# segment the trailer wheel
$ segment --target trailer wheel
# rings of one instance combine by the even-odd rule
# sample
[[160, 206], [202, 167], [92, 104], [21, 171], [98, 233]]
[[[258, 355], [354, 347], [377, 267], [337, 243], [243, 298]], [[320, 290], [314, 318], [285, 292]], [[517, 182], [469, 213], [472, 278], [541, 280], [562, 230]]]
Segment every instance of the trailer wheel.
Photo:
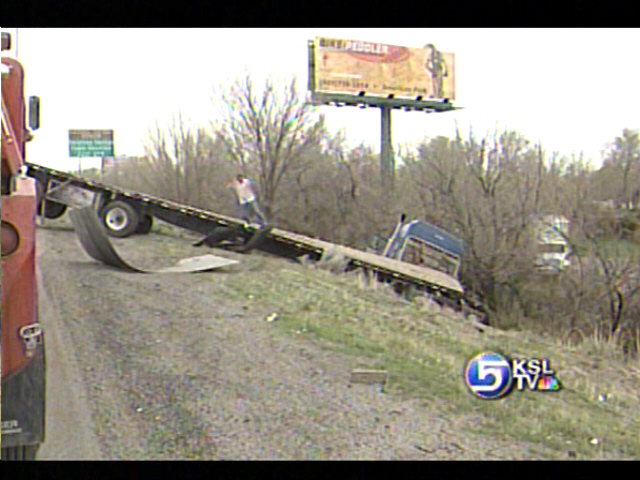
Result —
[[[47, 219], [56, 219], [62, 216], [67, 211], [67, 205], [47, 199], [45, 202], [44, 195], [45, 187], [42, 181], [38, 180], [36, 183], [36, 192], [38, 205], [37, 214], [39, 216], [43, 216]], [[42, 212], [43, 201], [45, 203], [44, 210]]]
[[25, 446], [6, 447], [1, 449], [2, 455], [1, 453], [2, 460], [13, 461], [28, 461], [35, 460], [39, 445], [29, 445]]
[[138, 224], [138, 227], [136, 233], [141, 234], [147, 234], [151, 231], [153, 224], [153, 218], [152, 216], [147, 214], [143, 214]]
[[114, 237], [123, 238], [134, 234], [138, 228], [140, 222], [139, 215], [133, 207], [127, 203], [122, 201], [114, 201], [107, 204], [102, 211], [102, 220], [109, 234]]
[[[59, 203], [50, 200], [46, 200], [44, 208], [44, 217], [47, 219], [56, 219], [62, 216], [67, 210], [67, 206], [61, 203]], [[38, 209], [38, 215], [40, 215], [42, 211], [42, 202], [41, 202]]]

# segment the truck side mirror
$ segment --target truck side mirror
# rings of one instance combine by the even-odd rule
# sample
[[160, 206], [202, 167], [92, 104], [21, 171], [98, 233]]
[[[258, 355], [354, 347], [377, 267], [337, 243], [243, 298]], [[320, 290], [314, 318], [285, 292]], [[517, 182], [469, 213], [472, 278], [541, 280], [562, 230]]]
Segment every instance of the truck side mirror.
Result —
[[29, 99], [29, 107], [28, 118], [29, 128], [34, 131], [38, 129], [40, 125], [40, 101], [39, 97], [35, 96], [31, 96]]
[[11, 46], [11, 37], [9, 33], [7, 32], [1, 32], [1, 51], [10, 50]]

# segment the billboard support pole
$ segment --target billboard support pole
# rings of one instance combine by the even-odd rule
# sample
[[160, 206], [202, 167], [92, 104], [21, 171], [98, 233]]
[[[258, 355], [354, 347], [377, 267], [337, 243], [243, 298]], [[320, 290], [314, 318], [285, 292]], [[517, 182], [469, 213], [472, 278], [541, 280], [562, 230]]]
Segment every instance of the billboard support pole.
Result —
[[380, 106], [381, 114], [381, 166], [382, 184], [384, 188], [393, 189], [395, 168], [394, 158], [391, 140], [391, 106]]

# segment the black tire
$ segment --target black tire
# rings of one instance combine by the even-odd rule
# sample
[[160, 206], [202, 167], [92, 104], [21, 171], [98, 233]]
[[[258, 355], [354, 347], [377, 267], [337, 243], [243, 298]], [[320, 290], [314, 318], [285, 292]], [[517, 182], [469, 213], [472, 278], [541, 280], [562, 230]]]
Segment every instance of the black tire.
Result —
[[[60, 217], [65, 213], [67, 209], [66, 205], [49, 200], [46, 200], [44, 208], [44, 217], [47, 219], [56, 219]], [[38, 215], [40, 215], [42, 211], [42, 203], [40, 203], [38, 210]]]
[[272, 226], [265, 226], [254, 232], [253, 236], [244, 244], [241, 250], [243, 253], [247, 253], [252, 250], [260, 246], [265, 240], [268, 233], [272, 230]]
[[197, 246], [205, 245], [210, 247], [214, 247], [224, 241], [228, 241], [232, 240], [237, 236], [237, 232], [235, 228], [231, 227], [215, 227], [211, 233], [201, 240], [192, 245]]
[[147, 234], [151, 231], [153, 224], [153, 218], [152, 216], [147, 214], [143, 214], [140, 219], [136, 233], [141, 234]]
[[28, 461], [35, 460], [39, 447], [39, 445], [29, 445], [27, 446], [19, 446], [2, 448], [1, 451], [2, 452], [1, 456], [3, 461]]
[[136, 233], [140, 222], [140, 217], [137, 211], [130, 205], [123, 201], [114, 201], [109, 203], [102, 209], [101, 216], [103, 224], [106, 228], [109, 235], [119, 238], [124, 238]]
[[[41, 181], [36, 181], [36, 190], [38, 205], [37, 216], [43, 216], [47, 219], [56, 219], [62, 216], [67, 210], [67, 206], [61, 203], [56, 202], [51, 200], [44, 200], [44, 191], [45, 187]], [[43, 203], [45, 203], [44, 208], [44, 212], [42, 211]]]

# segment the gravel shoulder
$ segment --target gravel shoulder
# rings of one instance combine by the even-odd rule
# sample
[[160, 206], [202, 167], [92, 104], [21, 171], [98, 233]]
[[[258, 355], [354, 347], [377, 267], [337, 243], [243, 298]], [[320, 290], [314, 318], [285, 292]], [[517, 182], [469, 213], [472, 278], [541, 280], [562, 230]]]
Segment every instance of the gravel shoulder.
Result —
[[75, 435], [76, 423], [53, 407], [48, 414], [49, 435], [40, 458], [100, 458], [118, 460], [163, 459], [243, 460], [248, 459], [470, 459], [536, 459], [549, 455], [539, 446], [474, 435], [467, 429], [477, 420], [468, 415], [442, 417], [433, 406], [406, 395], [382, 393], [377, 385], [349, 385], [350, 370], [372, 361], [341, 353], [303, 335], [285, 334], [264, 319], [273, 311], [226, 284], [229, 277], [241, 275], [260, 275], [260, 265], [292, 267], [283, 260], [219, 252], [193, 249], [190, 238], [175, 238], [154, 234], [113, 241], [124, 258], [143, 268], [168, 266], [183, 258], [209, 253], [240, 259], [241, 264], [216, 271], [193, 274], [128, 274], [97, 263], [84, 252], [71, 228], [51, 224], [37, 231], [41, 252], [39, 263], [45, 292], [55, 312], [43, 319], [49, 340], [56, 336], [67, 337], [64, 348], [49, 348], [49, 363], [56, 373], [48, 379], [51, 391], [69, 401], [80, 399], [86, 407], [85, 434], [79, 437], [86, 449], [71, 453], [62, 448], [55, 449], [49, 444], [70, 442], [67, 437], [57, 436], [63, 423], [68, 435]]
[[[49, 292], [43, 281], [42, 272], [38, 268], [37, 275], [39, 292], [38, 297], [40, 319], [46, 326], [47, 377], [46, 392], [46, 438], [38, 453], [38, 460], [101, 460], [103, 457], [93, 423], [91, 410], [78, 364], [70, 333], [61, 319], [54, 297], [50, 297]], [[39, 233], [38, 240], [39, 257], [47, 253], [48, 245], [46, 236]]]

